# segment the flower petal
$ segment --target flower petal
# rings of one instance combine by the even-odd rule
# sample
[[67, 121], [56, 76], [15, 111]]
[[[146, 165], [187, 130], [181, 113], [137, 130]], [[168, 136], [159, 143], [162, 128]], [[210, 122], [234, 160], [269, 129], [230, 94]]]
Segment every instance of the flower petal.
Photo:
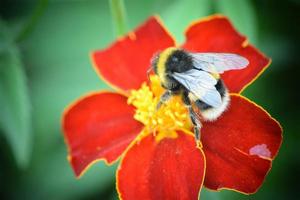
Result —
[[190, 135], [179, 132], [179, 136], [175, 139], [167, 138], [157, 142], [152, 135], [146, 137], [132, 145], [124, 156], [117, 172], [117, 188], [121, 199], [151, 199], [155, 200], [166, 199], [198, 199], [198, 195], [202, 185], [205, 171], [205, 159], [202, 150], [196, 148], [194, 138]]
[[140, 87], [142, 82], [147, 81], [147, 71], [150, 66], [150, 60], [155, 53], [173, 45], [176, 43], [157, 17], [151, 17], [142, 25], [133, 32], [129, 33], [126, 37], [120, 39], [106, 49], [93, 52], [92, 57], [96, 71], [103, 75], [103, 78], [113, 85], [118, 87], [122, 90], [136, 89]]
[[219, 15], [215, 15], [207, 18], [194, 23], [187, 29], [186, 33], [186, 42], [183, 46], [183, 48], [193, 52], [212, 52], [235, 53], [245, 57], [248, 59], [250, 64], [244, 69], [240, 70], [234, 70], [228, 71], [221, 75], [230, 92], [239, 93], [248, 85], [260, 75], [263, 71], [270, 63], [270, 59], [265, 56], [255, 48], [249, 44], [246, 38], [238, 33], [234, 28], [230, 22], [226, 17]]
[[133, 119], [134, 112], [134, 108], [126, 103], [127, 98], [117, 93], [105, 92], [100, 92], [85, 96], [69, 107], [65, 112], [63, 118], [63, 130], [69, 150], [69, 159], [76, 176], [80, 176], [87, 167], [92, 163], [98, 160], [103, 159], [109, 163], [111, 163], [116, 160], [142, 129], [142, 124], [141, 124]]
[[241, 96], [237, 95], [231, 95], [231, 103], [229, 108], [217, 121], [204, 123], [201, 138], [207, 162], [207, 167], [205, 181], [204, 185], [210, 189], [217, 190], [226, 188], [229, 189], [237, 190], [243, 193], [254, 193], [261, 185], [266, 175], [270, 169], [272, 161], [277, 154], [282, 141], [282, 130], [278, 122], [271, 118], [269, 114], [260, 107]]

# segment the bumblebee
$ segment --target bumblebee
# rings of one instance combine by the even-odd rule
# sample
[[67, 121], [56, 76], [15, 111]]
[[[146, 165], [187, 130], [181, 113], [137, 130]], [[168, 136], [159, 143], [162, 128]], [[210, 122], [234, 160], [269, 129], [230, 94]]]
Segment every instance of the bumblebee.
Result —
[[[151, 68], [160, 79], [162, 87], [166, 89], [165, 93], [160, 98], [157, 108], [158, 109], [174, 95], [181, 95], [183, 102], [187, 107], [190, 115], [191, 120], [194, 126], [195, 139], [198, 145], [200, 142], [200, 132], [202, 125], [201, 121], [212, 121], [217, 119], [227, 108], [230, 100], [228, 90], [220, 77], [223, 72], [230, 70], [236, 70], [245, 68], [250, 63], [247, 59], [237, 54], [225, 53], [192, 53], [179, 48], [175, 48], [171, 47], [164, 50], [153, 57], [151, 61]], [[198, 109], [201, 112], [197, 112]]]

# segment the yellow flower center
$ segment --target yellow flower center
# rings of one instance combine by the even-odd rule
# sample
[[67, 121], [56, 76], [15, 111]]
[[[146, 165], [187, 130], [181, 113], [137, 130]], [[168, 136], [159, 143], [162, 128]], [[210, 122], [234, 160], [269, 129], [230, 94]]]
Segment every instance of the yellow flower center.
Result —
[[164, 138], [176, 138], [177, 136], [176, 130], [181, 130], [188, 133], [192, 126], [187, 109], [181, 100], [180, 96], [176, 96], [172, 97], [169, 101], [164, 104], [157, 111], [156, 106], [159, 101], [160, 97], [164, 91], [160, 84], [158, 76], [152, 75], [150, 77], [150, 87], [144, 82], [139, 90], [132, 90], [127, 102], [127, 103], [136, 107], [136, 111], [134, 117], [138, 121], [139, 121], [145, 125], [145, 127], [139, 137], [144, 137], [151, 133], [155, 135], [156, 140], [159, 141]]

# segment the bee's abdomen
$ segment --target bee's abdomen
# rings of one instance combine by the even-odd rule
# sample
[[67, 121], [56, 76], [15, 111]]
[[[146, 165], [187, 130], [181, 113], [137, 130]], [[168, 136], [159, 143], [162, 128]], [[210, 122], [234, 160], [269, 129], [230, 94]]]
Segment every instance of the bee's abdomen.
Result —
[[204, 111], [213, 107], [209, 105], [199, 99], [195, 101], [196, 106], [202, 111]]
[[220, 78], [215, 86], [217, 90], [220, 94], [222, 98], [223, 98], [225, 94], [227, 89], [226, 88], [225, 84], [224, 83]]
[[[215, 86], [217, 90], [220, 94], [223, 101], [223, 98], [226, 92], [226, 88], [222, 80], [220, 78]], [[209, 105], [202, 101], [202, 100], [199, 99], [195, 101], [196, 105], [200, 110], [204, 111], [212, 108], [213, 107]]]
[[207, 104], [199, 99], [195, 101], [196, 106], [201, 110], [202, 117], [206, 120], [211, 121], [212, 121], [218, 118], [224, 111], [227, 107], [229, 103], [229, 96], [225, 85], [221, 79], [220, 78], [215, 86], [217, 90], [220, 94], [222, 99], [222, 103], [220, 107], [216, 108], [213, 107]]

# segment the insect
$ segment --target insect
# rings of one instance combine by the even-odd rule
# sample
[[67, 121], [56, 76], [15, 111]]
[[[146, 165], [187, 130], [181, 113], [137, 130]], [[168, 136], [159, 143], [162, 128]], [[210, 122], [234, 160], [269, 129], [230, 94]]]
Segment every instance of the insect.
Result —
[[[183, 49], [171, 47], [166, 49], [152, 58], [150, 71], [152, 68], [155, 73], [160, 78], [162, 87], [166, 89], [160, 98], [157, 108], [158, 109], [174, 95], [181, 95], [184, 104], [187, 106], [191, 120], [194, 126], [194, 132], [197, 145], [200, 145], [200, 132], [202, 125], [201, 121], [212, 121], [217, 119], [226, 109], [230, 100], [228, 91], [220, 76], [223, 72], [230, 70], [236, 70], [245, 68], [250, 63], [247, 59], [237, 54], [225, 53], [194, 53], [183, 50]], [[200, 111], [198, 113], [196, 109]]]

